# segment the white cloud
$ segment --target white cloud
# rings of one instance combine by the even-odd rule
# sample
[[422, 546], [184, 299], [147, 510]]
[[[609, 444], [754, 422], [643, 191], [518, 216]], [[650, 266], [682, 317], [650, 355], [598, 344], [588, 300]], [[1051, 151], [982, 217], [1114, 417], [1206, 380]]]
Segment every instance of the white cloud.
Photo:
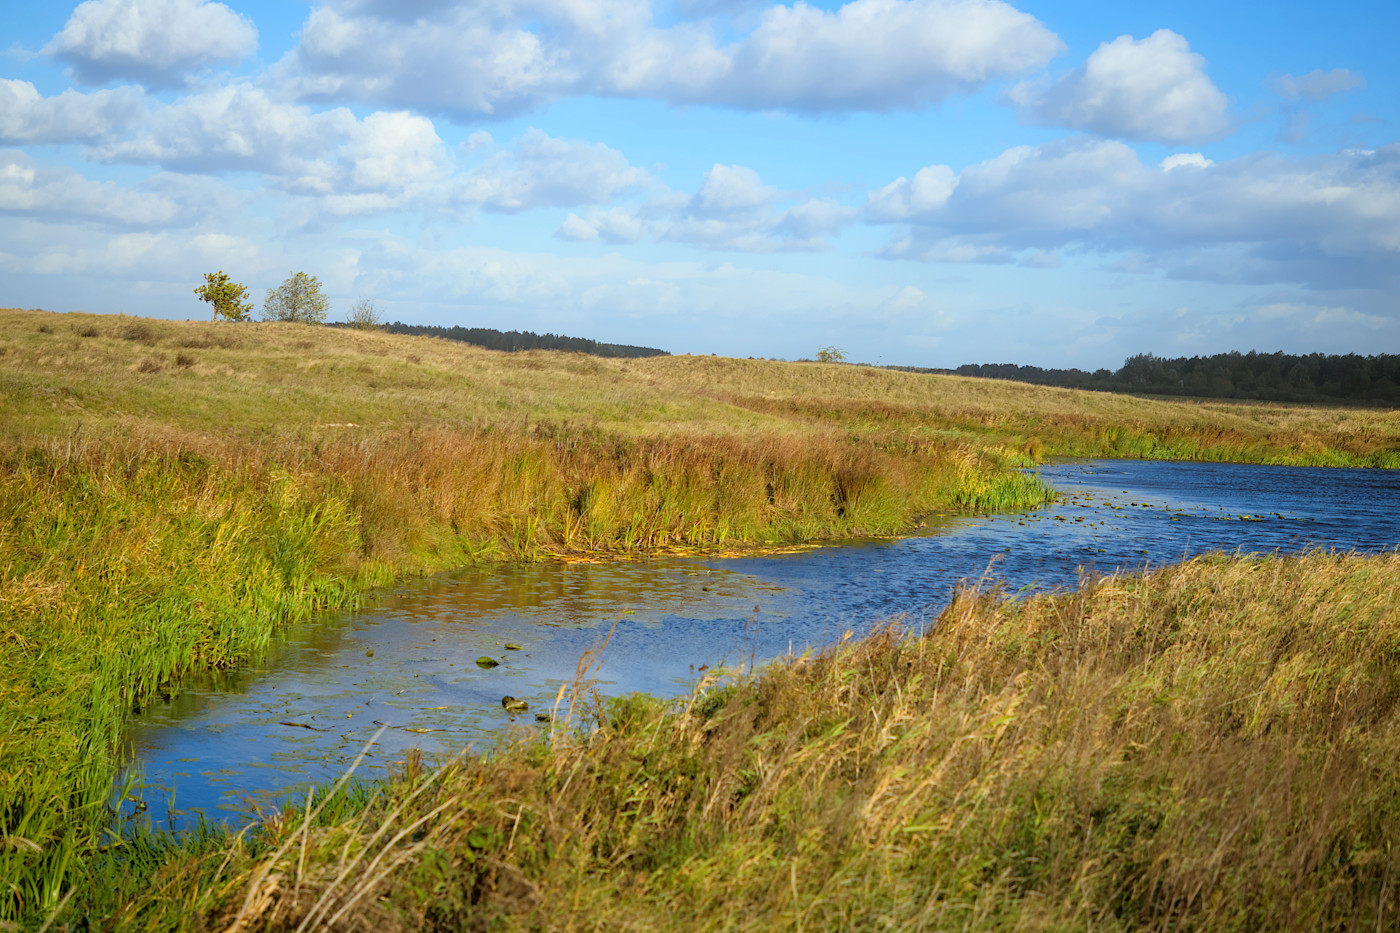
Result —
[[449, 172], [444, 145], [430, 120], [417, 114], [376, 112], [368, 116], [358, 125], [348, 141], [342, 146], [339, 155], [350, 187], [357, 190], [390, 190], [414, 187], [443, 180]]
[[570, 212], [555, 234], [562, 239], [581, 242], [603, 241], [614, 244], [633, 244], [653, 232], [654, 225], [626, 210], [616, 208], [606, 211], [595, 210], [588, 212], [586, 218]]
[[685, 22], [658, 28], [650, 4], [635, 0], [495, 0], [478, 4], [415, 4], [411, 16], [390, 10], [386, 3], [342, 1], [314, 9], [304, 25], [300, 45], [275, 68], [278, 81], [307, 100], [343, 100], [448, 113], [459, 119], [511, 116], [563, 95], [593, 95], [655, 98], [675, 103], [712, 103], [744, 108], [787, 108], [809, 111], [886, 110], [920, 106], [1042, 65], [1064, 47], [1038, 20], [998, 0], [853, 0], [833, 12], [799, 3], [767, 7], [750, 33], [720, 46], [708, 25]]
[[1364, 76], [1345, 68], [1335, 68], [1330, 71], [1314, 70], [1305, 75], [1299, 76], [1285, 74], [1272, 77], [1267, 85], [1277, 94], [1290, 101], [1302, 100], [1319, 101], [1336, 94], [1367, 87]]
[[696, 193], [687, 201], [670, 205], [670, 223], [660, 228], [657, 236], [663, 240], [686, 243], [708, 249], [759, 252], [826, 249], [825, 237], [838, 233], [843, 222], [854, 216], [855, 211], [828, 200], [806, 198], [782, 210], [778, 202], [799, 200], [763, 183], [756, 172], [744, 166], [716, 164], [706, 172]]
[[276, 101], [260, 88], [238, 83], [179, 98], [175, 103], [152, 109], [130, 133], [94, 146], [91, 155], [100, 160], [162, 166], [188, 172], [254, 171], [266, 174], [300, 174], [355, 132], [357, 120], [344, 108], [316, 113], [305, 107]]
[[921, 169], [911, 181], [902, 176], [883, 188], [869, 194], [867, 209], [872, 219], [889, 221], [905, 219], [941, 208], [947, 201], [957, 184], [957, 176], [949, 166], [933, 165]]
[[67, 169], [43, 164], [16, 150], [0, 150], [0, 213], [50, 222], [75, 222], [117, 228], [137, 229], [187, 226], [216, 209], [226, 200], [211, 182], [156, 175], [135, 189], [123, 187], [115, 183], [94, 181]]
[[565, 207], [605, 203], [650, 181], [650, 174], [630, 165], [622, 153], [603, 144], [556, 138], [532, 127], [517, 142], [511, 151], [497, 151], [486, 163], [463, 174], [457, 184], [456, 200], [491, 210], [514, 212], [543, 207]]
[[583, 242], [633, 243], [644, 238], [688, 244], [706, 249], [761, 253], [822, 250], [827, 247], [826, 238], [839, 233], [842, 225], [856, 215], [857, 211], [829, 200], [785, 193], [764, 183], [756, 172], [746, 166], [717, 164], [705, 173], [695, 193], [688, 196], [656, 184], [651, 197], [640, 206], [568, 215], [554, 234], [561, 239]]
[[511, 25], [474, 10], [445, 13], [443, 17], [406, 22], [350, 15], [331, 7], [314, 7], [302, 30], [299, 46], [273, 71], [277, 79], [306, 100], [339, 100], [484, 117], [508, 117], [558, 95], [580, 78], [563, 51], [547, 49], [542, 39], [522, 24]]
[[802, 110], [884, 110], [916, 106], [1042, 65], [1064, 48], [1058, 39], [1032, 17], [1004, 3], [981, 0], [853, 0], [833, 12], [802, 4], [769, 7], [753, 34], [723, 51], [726, 66], [708, 81], [688, 88], [679, 74], [656, 75], [657, 84], [673, 86], [669, 97], [755, 108], [786, 107]]
[[257, 32], [251, 21], [220, 3], [203, 0], [86, 0], [75, 9], [61, 32], [52, 39], [42, 52], [69, 64], [79, 81], [95, 85], [116, 79], [130, 79], [156, 87], [182, 87], [194, 71], [214, 62], [236, 62], [256, 49]]
[[30, 82], [0, 78], [0, 143], [19, 143], [56, 144], [94, 140], [129, 126], [142, 114], [144, 93], [138, 88], [126, 87], [83, 94], [70, 89], [54, 97], [44, 98]]
[[1058, 268], [1061, 264], [1061, 260], [1058, 254], [1052, 250], [1033, 250], [1022, 255], [1019, 261], [1019, 265], [1029, 268]]
[[[735, 347], [753, 346], [755, 332], [776, 329], [781, 340], [790, 339], [794, 320], [810, 326], [815, 311], [835, 317], [850, 314], [863, 323], [891, 298], [891, 288], [852, 288], [830, 277], [736, 267], [728, 263], [686, 262], [644, 263], [612, 253], [583, 257], [538, 253], [514, 253], [483, 246], [433, 251], [399, 239], [388, 238], [358, 254], [357, 290], [449, 307], [459, 320], [463, 309], [473, 309], [479, 321], [514, 321], [510, 326], [578, 332], [591, 316], [615, 324], [618, 318], [644, 318], [650, 326], [671, 327], [667, 318], [705, 319], [708, 329], [739, 328]], [[815, 339], [804, 336], [799, 350], [810, 354]], [[634, 332], [629, 342], [646, 342]]]
[[[621, 152], [598, 143], [554, 138], [536, 128], [526, 131], [509, 149], [498, 146], [488, 133], [476, 133], [454, 153], [448, 151], [431, 120], [415, 113], [378, 111], [358, 119], [345, 107], [322, 111], [275, 100], [265, 90], [246, 84], [235, 84], [184, 97], [147, 113], [137, 131], [94, 145], [89, 154], [103, 161], [158, 165], [183, 172], [254, 171], [269, 177], [271, 186], [320, 200], [320, 207], [335, 217], [419, 208], [434, 212], [448, 208], [480, 208], [505, 212], [601, 204], [650, 181], [650, 174], [629, 164]], [[460, 171], [455, 157], [482, 159], [480, 164]]]
[[762, 184], [757, 172], [744, 166], [715, 164], [705, 175], [699, 188], [689, 204], [688, 212], [696, 218], [717, 219], [731, 219], [748, 216], [756, 212], [766, 210], [778, 196], [778, 189]]
[[1184, 167], [1193, 168], [1207, 168], [1215, 163], [1211, 160], [1206, 158], [1200, 153], [1179, 153], [1166, 157], [1158, 165], [1164, 171], [1171, 171], [1175, 169]]
[[1377, 331], [1389, 324], [1386, 318], [1376, 315], [1365, 314], [1352, 308], [1296, 302], [1275, 302], [1260, 306], [1257, 310], [1257, 316], [1263, 321], [1285, 326], [1293, 330], [1328, 331], [1337, 329]]
[[918, 236], [908, 235], [892, 239], [881, 254], [887, 258], [896, 259], [914, 259], [923, 261], [968, 264], [1003, 265], [1015, 261], [1011, 248], [996, 244], [980, 243], [964, 238], [945, 236], [930, 241]]
[[1148, 253], [1172, 275], [1213, 281], [1295, 282], [1317, 287], [1400, 287], [1400, 143], [1375, 151], [1345, 151], [1334, 155], [1294, 159], [1264, 154], [1214, 164], [1192, 153], [1166, 159], [1161, 166], [1144, 165], [1130, 147], [1115, 141], [1081, 138], [1032, 147], [1016, 147], [961, 172], [948, 198], [919, 211], [890, 212], [888, 187], [869, 194], [868, 218], [905, 221], [884, 249], [887, 256], [958, 262], [1001, 261], [1018, 251], [1076, 246], [1107, 253]]
[[1231, 128], [1227, 99], [1206, 75], [1204, 58], [1190, 51], [1187, 41], [1172, 30], [1160, 29], [1141, 41], [1126, 35], [1100, 45], [1083, 66], [1046, 88], [1028, 84], [1017, 85], [1010, 97], [1019, 105], [1022, 117], [1030, 122], [1089, 131], [1105, 136], [1173, 143], [1213, 139], [1225, 135]]

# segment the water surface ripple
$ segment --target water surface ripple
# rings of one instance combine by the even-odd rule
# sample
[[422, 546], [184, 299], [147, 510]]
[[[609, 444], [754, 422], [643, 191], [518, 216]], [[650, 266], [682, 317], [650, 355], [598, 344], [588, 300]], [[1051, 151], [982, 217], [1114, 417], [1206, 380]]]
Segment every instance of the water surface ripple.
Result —
[[[706, 668], [741, 665], [819, 646], [899, 614], [917, 626], [936, 615], [960, 579], [994, 578], [1015, 592], [1075, 586], [1081, 574], [1159, 565], [1208, 551], [1299, 551], [1314, 547], [1377, 552], [1400, 543], [1400, 472], [1133, 461], [1094, 461], [1047, 466], [1040, 474], [1062, 494], [1055, 505], [1032, 513], [948, 519], [903, 539], [850, 542], [792, 554], [723, 559], [662, 559], [644, 562], [486, 567], [416, 581], [384, 595], [373, 608], [297, 628], [259, 662], [237, 671], [191, 679], [172, 702], [155, 704], [133, 718], [126, 735], [154, 822], [185, 827], [200, 810], [212, 819], [240, 819], [281, 796], [338, 776], [377, 731], [388, 725], [368, 760], [372, 772], [417, 745], [429, 756], [491, 745], [511, 723], [534, 728], [534, 713], [551, 708], [560, 685], [572, 681], [579, 657], [618, 621], [596, 677], [601, 692], [673, 695], [688, 689]], [[505, 694], [527, 701], [531, 710], [512, 719], [500, 703]], [[483, 655], [501, 663], [488, 670], [475, 663]]]

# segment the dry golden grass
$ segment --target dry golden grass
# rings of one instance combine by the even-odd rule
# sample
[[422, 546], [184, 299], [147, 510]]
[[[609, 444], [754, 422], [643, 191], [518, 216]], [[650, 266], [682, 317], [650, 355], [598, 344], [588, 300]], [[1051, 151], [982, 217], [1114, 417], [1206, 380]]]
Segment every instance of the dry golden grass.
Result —
[[959, 377], [904, 373], [860, 366], [681, 356], [626, 360], [547, 352], [504, 354], [438, 339], [282, 324], [218, 324], [9, 310], [0, 312], [4, 429], [13, 436], [84, 430], [139, 432], [152, 426], [255, 437], [288, 435], [316, 439], [412, 428], [527, 430], [531, 425], [625, 437], [856, 434], [963, 437], [1038, 455], [1176, 456], [1255, 461], [1400, 465], [1400, 421], [1390, 412], [1274, 404], [1156, 400]]

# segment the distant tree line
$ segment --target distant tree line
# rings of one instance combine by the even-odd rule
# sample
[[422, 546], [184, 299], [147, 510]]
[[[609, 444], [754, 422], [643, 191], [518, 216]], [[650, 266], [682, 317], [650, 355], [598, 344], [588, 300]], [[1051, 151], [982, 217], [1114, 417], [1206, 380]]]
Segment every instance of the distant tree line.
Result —
[[534, 349], [570, 351], [605, 357], [643, 357], [669, 355], [668, 351], [654, 348], [604, 343], [590, 339], [551, 334], [538, 334], [527, 331], [502, 331], [490, 328], [403, 324], [396, 321], [381, 327], [389, 333], [436, 337], [463, 342], [488, 349], [511, 352]]
[[1035, 384], [1134, 393], [1286, 401], [1325, 401], [1400, 404], [1400, 355], [1341, 355], [1232, 352], [1203, 357], [1166, 358], [1144, 353], [1130, 357], [1119, 370], [1050, 369], [1012, 364], [967, 364], [949, 372], [960, 375], [1021, 381]]

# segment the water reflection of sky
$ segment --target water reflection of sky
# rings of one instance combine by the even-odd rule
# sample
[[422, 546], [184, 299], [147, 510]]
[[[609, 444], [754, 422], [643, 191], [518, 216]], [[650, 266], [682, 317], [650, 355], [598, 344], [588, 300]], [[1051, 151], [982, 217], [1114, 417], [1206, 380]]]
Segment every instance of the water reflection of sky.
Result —
[[[417, 581], [384, 596], [373, 609], [297, 629], [262, 662], [236, 672], [191, 681], [173, 702], [154, 705], [132, 721], [127, 739], [150, 787], [146, 795], [162, 824], [169, 810], [201, 809], [216, 819], [245, 812], [247, 798], [261, 802], [339, 774], [383, 725], [388, 725], [368, 759], [371, 768], [396, 759], [416, 745], [431, 755], [494, 742], [512, 721], [500, 704], [504, 694], [527, 700], [531, 710], [513, 721], [529, 729], [535, 712], [551, 708], [561, 685], [572, 682], [580, 656], [617, 622], [596, 677], [604, 694], [639, 690], [667, 696], [686, 691], [706, 666], [734, 666], [823, 645], [895, 615], [920, 626], [940, 609], [959, 580], [989, 577], [1014, 590], [1073, 586], [1082, 572], [1158, 565], [1210, 550], [1301, 550], [1314, 546], [1375, 551], [1400, 544], [1400, 472], [1124, 461], [1047, 466], [1041, 475], [1062, 492], [1059, 503], [1034, 513], [942, 520], [919, 535], [893, 541], [855, 542], [790, 554], [722, 559], [484, 567]], [[490, 670], [476, 665], [482, 655], [501, 663]]]

